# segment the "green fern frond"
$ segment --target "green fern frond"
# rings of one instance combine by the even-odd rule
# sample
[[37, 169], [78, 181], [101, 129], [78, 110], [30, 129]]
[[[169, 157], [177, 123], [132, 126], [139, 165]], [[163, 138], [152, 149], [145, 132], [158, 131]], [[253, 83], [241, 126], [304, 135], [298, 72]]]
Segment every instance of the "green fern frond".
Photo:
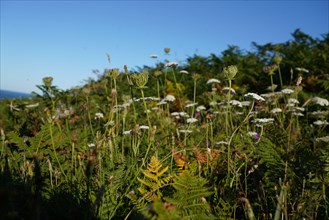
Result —
[[282, 160], [283, 150], [275, 145], [275, 144], [265, 137], [262, 137], [261, 141], [258, 144], [256, 148], [258, 153], [260, 157], [260, 164], [266, 164], [267, 167], [276, 172], [279, 173], [283, 172], [285, 168], [285, 163], [283, 159]]
[[18, 133], [14, 131], [10, 131], [7, 135], [9, 140], [9, 142], [14, 144], [18, 147], [19, 151], [24, 151], [29, 150], [27, 144], [25, 142], [23, 137], [20, 137]]
[[162, 169], [162, 163], [154, 156], [152, 156], [150, 162], [147, 167], [147, 170], [141, 170], [144, 175], [144, 179], [137, 177], [139, 178], [137, 178], [140, 183], [148, 188], [148, 190], [145, 189], [145, 191], [143, 190], [140, 191], [143, 196], [147, 193], [149, 193], [153, 194], [157, 191], [159, 198], [161, 195], [159, 189], [166, 185], [172, 179], [168, 176], [165, 176], [165, 174], [168, 170], [168, 166]]
[[182, 219], [212, 219], [211, 210], [209, 205], [206, 200], [206, 198], [213, 194], [207, 186], [206, 188], [207, 181], [201, 177], [197, 176], [193, 176], [189, 171], [184, 171], [181, 175], [176, 177], [172, 185], [176, 191], [172, 197], [166, 197], [165, 200], [176, 207], [178, 212]]

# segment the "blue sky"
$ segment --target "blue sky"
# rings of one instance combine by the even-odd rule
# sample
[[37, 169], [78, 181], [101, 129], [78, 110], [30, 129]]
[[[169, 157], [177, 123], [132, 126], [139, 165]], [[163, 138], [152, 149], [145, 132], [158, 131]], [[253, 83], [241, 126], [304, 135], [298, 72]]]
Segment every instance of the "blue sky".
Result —
[[[35, 85], [42, 83], [42, 78], [46, 76], [54, 76], [54, 84], [61, 89], [68, 89], [75, 86], [81, 85], [90, 77], [96, 78], [92, 71], [98, 69], [102, 73], [105, 68], [123, 68], [124, 63], [131, 69], [145, 65], [153, 66], [158, 61], [150, 58], [150, 54], [157, 54], [159, 62], [165, 59], [181, 63], [194, 54], [206, 56], [213, 53], [218, 55], [230, 45], [236, 45], [245, 50], [252, 50], [250, 42], [254, 41], [259, 44], [284, 42], [291, 39], [291, 33], [298, 28], [313, 37], [321, 38], [321, 35], [329, 32], [328, 15], [329, 7], [328, 0], [324, 1], [313, 0], [293, 1], [245, 1], [111, 1], [8, 1], [1, 0], [1, 77], [0, 85], [1, 89], [25, 92], [38, 91]], [[172, 49], [170, 56], [165, 56], [163, 50], [166, 46]], [[111, 64], [108, 63], [106, 53], [111, 54]]]

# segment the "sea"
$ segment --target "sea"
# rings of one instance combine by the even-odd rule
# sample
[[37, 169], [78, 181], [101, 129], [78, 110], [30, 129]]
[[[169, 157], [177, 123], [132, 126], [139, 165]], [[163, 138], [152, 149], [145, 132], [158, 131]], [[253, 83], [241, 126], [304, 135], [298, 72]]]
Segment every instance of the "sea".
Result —
[[5, 99], [5, 98], [9, 99], [16, 98], [26, 98], [33, 97], [33, 94], [24, 93], [20, 92], [13, 91], [3, 90], [0, 89], [0, 99]]

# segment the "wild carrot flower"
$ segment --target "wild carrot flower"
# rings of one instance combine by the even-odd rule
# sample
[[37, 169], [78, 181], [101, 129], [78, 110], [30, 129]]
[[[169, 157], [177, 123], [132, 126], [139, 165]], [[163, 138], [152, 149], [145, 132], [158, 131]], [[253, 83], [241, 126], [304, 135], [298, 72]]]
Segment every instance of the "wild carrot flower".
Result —
[[288, 104], [293, 104], [291, 105], [299, 104], [299, 101], [298, 100], [293, 98], [289, 98], [288, 100]]
[[167, 101], [172, 102], [176, 100], [176, 98], [172, 95], [167, 95], [164, 99], [164, 101]]
[[164, 100], [162, 100], [158, 103], [156, 104], [159, 105], [164, 105], [168, 103]]
[[141, 130], [148, 130], [150, 128], [148, 127], [150, 126], [142, 125], [138, 128]]
[[95, 113], [95, 120], [99, 119], [104, 118], [104, 117], [103, 113], [97, 112], [99, 113]]
[[229, 87], [225, 87], [221, 90], [226, 93], [229, 91], [232, 93], [230, 94], [236, 94], [236, 92], [233, 88]]
[[34, 103], [36, 104], [31, 104], [24, 106], [27, 108], [34, 108], [39, 106], [39, 103]]
[[189, 124], [194, 123], [198, 121], [196, 118], [189, 118], [185, 121]]
[[215, 143], [218, 145], [228, 145], [228, 142], [224, 141], [219, 141]]
[[304, 114], [299, 112], [293, 112], [292, 114], [296, 116], [304, 116]]
[[213, 79], [209, 79], [207, 82], [207, 84], [219, 83], [221, 82], [217, 79], [212, 78]]
[[294, 92], [294, 90], [290, 89], [284, 89], [280, 91], [284, 94], [293, 94]]
[[326, 99], [318, 97], [315, 97], [311, 100], [316, 104], [317, 104], [321, 106], [329, 106], [329, 101]]
[[305, 68], [297, 67], [296, 67], [295, 69], [300, 72], [304, 72], [307, 73], [310, 71], [306, 69]]
[[189, 74], [189, 72], [185, 70], [181, 70], [180, 73], [185, 74]]
[[206, 110], [206, 107], [202, 105], [201, 105], [197, 107], [196, 110], [198, 112], [205, 110]]
[[329, 136], [323, 136], [325, 137], [316, 138], [315, 140], [318, 142], [322, 141], [328, 143], [329, 143]]
[[187, 108], [193, 107], [199, 104], [197, 103], [192, 103], [188, 104], [184, 107]]
[[324, 125], [328, 125], [329, 124], [326, 120], [320, 121], [322, 120], [318, 120], [312, 123], [319, 126]]
[[88, 146], [90, 148], [95, 147], [95, 144], [93, 143], [89, 143]]
[[130, 135], [132, 131], [133, 130], [126, 130], [128, 131], [123, 131], [123, 135]]
[[241, 102], [242, 106], [246, 106], [246, 107], [250, 106], [251, 102], [249, 101], [243, 101]]
[[270, 111], [270, 112], [274, 114], [282, 112], [282, 109], [278, 108], [275, 108]]
[[272, 118], [257, 118], [251, 121], [254, 123], [261, 123], [262, 124], [271, 123], [275, 120]]
[[255, 93], [248, 93], [243, 96], [245, 97], [249, 97], [255, 100], [260, 101], [264, 101], [266, 100], [257, 94]]
[[173, 62], [169, 62], [164, 65], [167, 67], [175, 67], [179, 64], [177, 62], [171, 61]]
[[182, 129], [184, 130], [179, 130], [180, 133], [192, 133], [192, 131], [190, 130], [186, 130]]
[[314, 116], [324, 116], [329, 115], [329, 111], [317, 111], [309, 113]]
[[239, 101], [235, 100], [231, 100], [230, 103], [232, 106], [237, 106], [242, 108], [242, 103]]

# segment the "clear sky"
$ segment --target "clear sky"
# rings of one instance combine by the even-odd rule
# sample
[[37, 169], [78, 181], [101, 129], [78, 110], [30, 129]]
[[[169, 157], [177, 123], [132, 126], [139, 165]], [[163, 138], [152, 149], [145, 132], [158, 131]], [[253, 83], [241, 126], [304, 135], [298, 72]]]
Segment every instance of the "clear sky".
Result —
[[[284, 42], [292, 38], [291, 33], [299, 27], [305, 33], [317, 38], [329, 32], [328, 15], [329, 7], [328, 0], [299, 0], [254, 1], [250, 0], [238, 1], [225, 1], [221, 0], [213, 1], [101, 1], [27, 1], [1, 0], [1, 74], [0, 89], [25, 92], [38, 91], [35, 85], [42, 83], [42, 77], [49, 76], [55, 77], [53, 83], [61, 89], [66, 89], [83, 84], [89, 77], [97, 78], [92, 71], [97, 69], [102, 73], [105, 68], [122, 68], [125, 63], [130, 70], [145, 65], [153, 66], [157, 61], [169, 60], [179, 62], [185, 62], [186, 58], [195, 54], [207, 56], [213, 53], [218, 55], [230, 45], [236, 45], [243, 49], [250, 51], [252, 40], [259, 44]], [[165, 56], [163, 50], [166, 46], [171, 48], [171, 56]], [[158, 60], [151, 59], [150, 54], [158, 54]], [[111, 63], [108, 64], [106, 53], [111, 54]]]

